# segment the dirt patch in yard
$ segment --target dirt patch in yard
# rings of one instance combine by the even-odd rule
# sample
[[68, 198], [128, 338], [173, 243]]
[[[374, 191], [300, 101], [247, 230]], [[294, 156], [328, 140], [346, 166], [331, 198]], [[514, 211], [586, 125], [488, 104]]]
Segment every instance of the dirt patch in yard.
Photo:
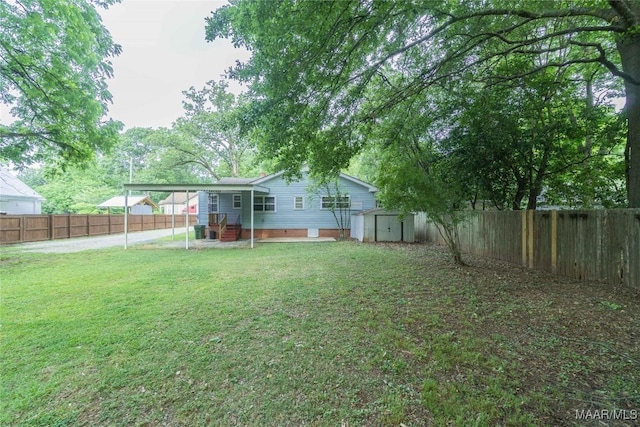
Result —
[[[541, 425], [604, 425], [627, 426], [640, 425], [640, 289], [595, 282], [579, 281], [525, 268], [491, 259], [465, 255], [466, 267], [455, 266], [443, 247], [417, 245], [380, 245], [406, 252], [424, 273], [425, 282], [430, 283], [431, 297], [440, 300], [433, 307], [442, 323], [442, 331], [461, 341], [470, 334], [475, 342], [481, 342], [486, 357], [497, 357], [503, 360], [514, 382], [513, 395], [522, 395], [530, 412], [540, 414], [543, 406]], [[474, 375], [493, 375], [482, 370], [482, 363], [456, 363], [442, 370], [440, 386], [449, 382], [452, 376], [459, 375], [468, 379]], [[420, 326], [416, 325], [415, 336], [420, 336]]]

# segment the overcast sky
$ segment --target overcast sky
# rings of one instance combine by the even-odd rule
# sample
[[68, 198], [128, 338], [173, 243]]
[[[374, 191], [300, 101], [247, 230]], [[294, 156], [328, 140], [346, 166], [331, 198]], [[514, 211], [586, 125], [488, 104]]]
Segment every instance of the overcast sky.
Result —
[[[250, 56], [246, 51], [233, 48], [230, 41], [220, 40], [210, 43], [205, 41], [205, 17], [226, 2], [213, 0], [123, 0], [122, 3], [112, 5], [107, 11], [101, 10], [104, 24], [110, 32], [115, 42], [121, 45], [123, 50], [119, 56], [112, 59], [115, 77], [108, 82], [113, 101], [109, 108], [109, 116], [124, 123], [126, 128], [139, 127], [169, 127], [182, 113], [182, 92], [192, 86], [201, 89], [208, 80], [220, 80], [225, 70], [235, 64], [236, 59], [245, 60]], [[230, 91], [238, 92], [242, 89], [235, 83], [230, 85]]]

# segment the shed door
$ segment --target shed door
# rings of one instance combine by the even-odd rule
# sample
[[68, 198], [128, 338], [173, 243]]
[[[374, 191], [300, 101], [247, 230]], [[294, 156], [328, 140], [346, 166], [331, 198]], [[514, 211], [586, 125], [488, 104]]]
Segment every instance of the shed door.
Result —
[[375, 215], [376, 231], [376, 241], [380, 241], [395, 242], [402, 241], [402, 224], [395, 215]]

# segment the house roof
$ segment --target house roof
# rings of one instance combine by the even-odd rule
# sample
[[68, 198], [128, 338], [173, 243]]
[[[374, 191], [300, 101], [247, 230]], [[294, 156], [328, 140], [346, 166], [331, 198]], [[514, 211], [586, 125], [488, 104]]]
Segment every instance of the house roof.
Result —
[[[164, 199], [158, 203], [159, 205], [176, 204], [185, 204], [186, 196], [187, 192], [174, 192]], [[190, 193], [190, 201], [198, 197], [198, 193]]]
[[44, 198], [34, 190], [23, 182], [14, 176], [6, 168], [0, 168], [0, 199], [6, 200], [11, 199], [37, 199], [44, 200]]
[[[374, 192], [374, 193], [378, 191], [377, 187], [374, 186], [356, 178], [346, 174], [340, 172], [339, 176], [344, 179], [348, 180], [364, 187], [368, 189], [369, 192]], [[276, 173], [255, 179], [251, 182], [254, 184], [263, 184], [263, 183], [280, 176], [285, 172], [281, 171]]]
[[[147, 196], [128, 196], [127, 201], [127, 206], [144, 205], [148, 205], [157, 208], [158, 206]], [[125, 207], [125, 196], [116, 196], [98, 205], [98, 207], [106, 208], [113, 207]]]
[[343, 178], [365, 187], [370, 191], [368, 192], [374, 192], [374, 193], [378, 191], [378, 188], [366, 182], [346, 174], [342, 173], [339, 175]]

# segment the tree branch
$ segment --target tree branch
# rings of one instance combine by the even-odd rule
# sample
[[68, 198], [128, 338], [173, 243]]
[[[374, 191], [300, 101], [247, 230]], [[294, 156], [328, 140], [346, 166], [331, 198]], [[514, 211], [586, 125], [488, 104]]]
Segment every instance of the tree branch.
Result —
[[624, 0], [607, 0], [612, 9], [616, 11], [618, 15], [622, 17], [623, 21], [626, 23], [627, 27], [632, 27], [640, 25], [640, 20], [637, 14], [632, 9], [628, 3]]
[[[376, 70], [382, 65], [391, 59], [431, 39], [458, 23], [470, 19], [486, 17], [499, 17], [514, 16], [528, 19], [530, 21], [543, 19], [587, 16], [599, 18], [611, 23], [617, 17], [613, 11], [603, 9], [587, 8], [571, 8], [571, 9], [547, 11], [536, 13], [524, 10], [494, 9], [474, 12], [458, 16], [453, 16], [444, 23], [434, 29], [424, 36], [394, 51], [389, 53], [374, 63], [366, 70], [357, 74], [348, 80], [347, 83], [361, 78], [370, 70]], [[603, 31], [624, 32], [627, 28], [612, 26], [600, 27], [586, 27], [586, 31]], [[583, 28], [572, 28], [571, 33], [583, 32]]]
[[610, 61], [606, 58], [606, 54], [604, 50], [601, 45], [597, 44], [585, 43], [574, 41], [570, 41], [570, 43], [578, 46], [587, 47], [592, 47], [599, 51], [600, 56], [597, 59], [597, 61], [604, 65], [610, 72], [616, 76], [620, 77], [627, 81], [636, 85], [640, 85], [640, 80], [636, 79], [632, 76], [620, 70]]

